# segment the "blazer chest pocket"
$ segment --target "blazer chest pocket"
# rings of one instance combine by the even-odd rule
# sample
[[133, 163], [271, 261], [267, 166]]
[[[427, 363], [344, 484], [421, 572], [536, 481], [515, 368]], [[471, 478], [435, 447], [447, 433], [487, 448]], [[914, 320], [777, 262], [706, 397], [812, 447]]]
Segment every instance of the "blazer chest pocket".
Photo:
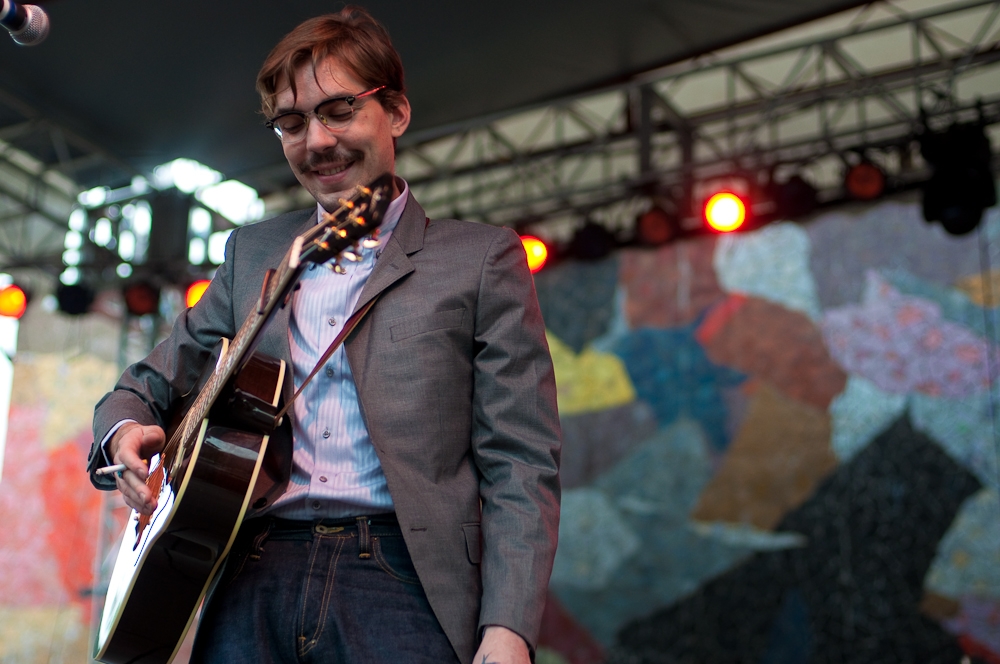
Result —
[[436, 330], [457, 327], [463, 324], [466, 308], [433, 312], [409, 318], [391, 326], [390, 331], [392, 341], [397, 342], [416, 335]]

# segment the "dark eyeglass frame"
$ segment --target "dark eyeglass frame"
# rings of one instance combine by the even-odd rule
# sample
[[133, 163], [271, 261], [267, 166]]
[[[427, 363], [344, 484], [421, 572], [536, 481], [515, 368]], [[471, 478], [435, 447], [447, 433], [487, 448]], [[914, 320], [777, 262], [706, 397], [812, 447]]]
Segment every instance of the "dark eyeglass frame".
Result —
[[[353, 120], [355, 110], [354, 103], [358, 100], [372, 95], [386, 88], [385, 84], [377, 87], [354, 95], [333, 97], [323, 100], [311, 111], [304, 112], [295, 110], [282, 113], [266, 121], [266, 127], [272, 130], [283, 143], [293, 143], [304, 139], [308, 131], [308, 124], [311, 116], [315, 116], [325, 128], [331, 131], [345, 127]], [[351, 115], [348, 119], [331, 125], [330, 118], [320, 113], [318, 109], [333, 102], [346, 102], [351, 111]], [[295, 134], [286, 134], [277, 123], [280, 119], [289, 116], [300, 116], [303, 120], [302, 130]]]

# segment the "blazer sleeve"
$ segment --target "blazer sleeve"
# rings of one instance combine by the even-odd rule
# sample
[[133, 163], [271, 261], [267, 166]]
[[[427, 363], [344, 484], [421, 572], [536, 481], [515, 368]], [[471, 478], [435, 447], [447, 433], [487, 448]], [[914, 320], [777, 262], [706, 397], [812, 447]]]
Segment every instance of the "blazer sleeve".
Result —
[[232, 299], [232, 261], [239, 228], [229, 236], [226, 249], [226, 261], [217, 271], [210, 285], [197, 305], [184, 311], [178, 316], [168, 337], [145, 358], [127, 368], [111, 392], [104, 396], [96, 406], [93, 424], [94, 440], [88, 458], [88, 470], [93, 484], [101, 490], [115, 489], [114, 477], [95, 476], [94, 471], [104, 463], [103, 455], [97, 451], [109, 431], [120, 421], [130, 419], [144, 425], [156, 425], [166, 428], [180, 399], [190, 392], [196, 384], [208, 359], [222, 337], [232, 338], [235, 333]]
[[545, 337], [545, 329], [523, 248], [515, 232], [506, 229], [492, 242], [483, 266], [476, 317], [474, 345], [473, 456], [481, 475], [483, 557], [481, 570], [483, 590], [479, 627], [502, 625], [520, 634], [534, 649], [539, 629], [557, 542], [560, 497], [559, 468], [561, 441], [553, 366]]

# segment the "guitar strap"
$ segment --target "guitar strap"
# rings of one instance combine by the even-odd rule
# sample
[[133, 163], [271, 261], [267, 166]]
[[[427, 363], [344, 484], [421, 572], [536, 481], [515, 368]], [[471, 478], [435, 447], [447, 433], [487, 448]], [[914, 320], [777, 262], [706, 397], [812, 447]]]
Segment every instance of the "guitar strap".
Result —
[[340, 332], [333, 340], [323, 355], [318, 361], [311, 372], [305, 379], [292, 397], [278, 413], [275, 417], [276, 426], [280, 424], [282, 419], [305, 388], [337, 349], [355, 328], [376, 302], [380, 294], [378, 294], [352, 315], [346, 322]]

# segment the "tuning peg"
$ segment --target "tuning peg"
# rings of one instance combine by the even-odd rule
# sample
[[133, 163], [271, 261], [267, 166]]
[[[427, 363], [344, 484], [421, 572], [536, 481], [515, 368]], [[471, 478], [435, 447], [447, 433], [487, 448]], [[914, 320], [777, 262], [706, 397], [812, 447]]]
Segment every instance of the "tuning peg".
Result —
[[341, 254], [342, 257], [351, 262], [357, 262], [361, 260], [359, 256], [352, 251], [344, 250]]
[[338, 263], [329, 264], [330, 269], [337, 274], [343, 275], [346, 274], [346, 270], [343, 266]]
[[372, 238], [367, 238], [362, 241], [362, 247], [368, 249], [377, 248], [381, 242], [378, 239]]

